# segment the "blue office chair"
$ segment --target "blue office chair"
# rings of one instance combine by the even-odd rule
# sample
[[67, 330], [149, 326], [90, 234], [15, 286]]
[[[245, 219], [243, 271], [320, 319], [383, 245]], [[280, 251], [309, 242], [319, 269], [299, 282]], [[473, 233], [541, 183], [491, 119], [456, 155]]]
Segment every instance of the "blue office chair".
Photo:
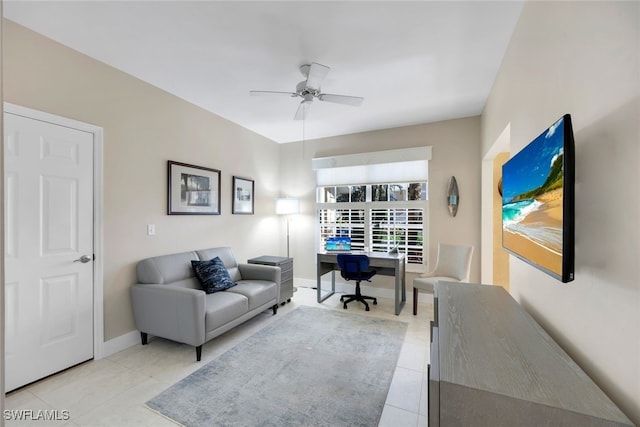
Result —
[[341, 271], [341, 275], [346, 281], [355, 280], [356, 282], [356, 290], [355, 294], [350, 294], [341, 296], [340, 301], [344, 303], [343, 307], [347, 310], [347, 304], [353, 301], [361, 301], [365, 306], [366, 311], [370, 311], [369, 306], [366, 300], [368, 299], [373, 300], [373, 304], [377, 306], [377, 299], [369, 296], [364, 296], [361, 294], [360, 283], [363, 280], [369, 281], [376, 274], [376, 270], [369, 270], [369, 257], [365, 255], [345, 254], [337, 254], [337, 260]]

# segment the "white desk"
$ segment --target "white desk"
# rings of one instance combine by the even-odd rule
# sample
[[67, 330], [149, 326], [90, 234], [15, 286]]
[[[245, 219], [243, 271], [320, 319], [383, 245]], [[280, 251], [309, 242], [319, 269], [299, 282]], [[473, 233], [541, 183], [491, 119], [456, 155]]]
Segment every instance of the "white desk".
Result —
[[[401, 253], [392, 254], [377, 252], [354, 252], [351, 254], [364, 254], [370, 257], [370, 266], [376, 270], [377, 274], [395, 277], [395, 314], [399, 315], [406, 301], [405, 259], [405, 255]], [[317, 302], [321, 303], [335, 293], [335, 271], [340, 269], [337, 260], [338, 253], [330, 252], [319, 252], [317, 255]], [[331, 282], [332, 283], [331, 290], [323, 295], [321, 285], [321, 277], [330, 271], [332, 275]]]

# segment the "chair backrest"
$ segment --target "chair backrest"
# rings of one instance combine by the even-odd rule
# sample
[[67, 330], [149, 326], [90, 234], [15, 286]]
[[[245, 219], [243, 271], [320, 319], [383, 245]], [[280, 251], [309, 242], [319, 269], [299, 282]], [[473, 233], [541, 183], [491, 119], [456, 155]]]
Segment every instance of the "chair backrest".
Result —
[[360, 279], [363, 272], [364, 272], [368, 269], [370, 261], [368, 255], [356, 254], [338, 254], [337, 257], [338, 264], [341, 270], [342, 277], [348, 280]]
[[434, 275], [438, 276], [451, 277], [462, 282], [469, 282], [471, 262], [474, 247], [467, 245], [455, 245], [439, 243], [438, 248], [438, 252], [436, 264], [434, 271]]

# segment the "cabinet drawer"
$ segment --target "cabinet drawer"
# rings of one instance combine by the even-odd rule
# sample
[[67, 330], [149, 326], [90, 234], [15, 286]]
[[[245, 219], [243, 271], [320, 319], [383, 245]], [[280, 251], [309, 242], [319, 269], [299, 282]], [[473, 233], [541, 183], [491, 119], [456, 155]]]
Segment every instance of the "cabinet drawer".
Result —
[[278, 265], [281, 269], [282, 274], [284, 275], [288, 273], [292, 274], [293, 270], [293, 263], [291, 262], [286, 262], [288, 263], [283, 263]]

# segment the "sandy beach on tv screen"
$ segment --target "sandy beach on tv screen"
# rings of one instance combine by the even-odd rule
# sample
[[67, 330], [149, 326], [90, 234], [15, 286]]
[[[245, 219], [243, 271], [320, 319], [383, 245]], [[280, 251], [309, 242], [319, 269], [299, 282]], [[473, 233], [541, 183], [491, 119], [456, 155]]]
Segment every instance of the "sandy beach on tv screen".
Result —
[[561, 269], [562, 261], [561, 256], [543, 247], [520, 235], [508, 232], [503, 233], [503, 242], [505, 246], [510, 248], [515, 252], [524, 256], [536, 264], [554, 272], [559, 275], [561, 274]]
[[537, 210], [529, 214], [522, 220], [522, 224], [532, 225], [537, 224], [543, 224], [551, 227], [558, 228], [562, 228], [562, 218], [563, 214], [562, 201], [562, 190], [558, 189], [544, 194], [536, 198], [536, 200], [544, 204]]
[[[561, 275], [562, 269], [561, 247], [553, 248], [556, 252], [548, 249], [532, 241], [521, 235], [506, 231], [503, 235], [503, 241], [505, 246], [510, 248], [515, 252], [526, 257], [536, 264]], [[545, 204], [538, 209], [526, 216], [521, 222], [522, 225], [532, 226], [543, 226], [557, 228], [561, 229], [563, 212], [562, 203], [562, 190], [560, 189], [543, 194], [536, 199]]]

